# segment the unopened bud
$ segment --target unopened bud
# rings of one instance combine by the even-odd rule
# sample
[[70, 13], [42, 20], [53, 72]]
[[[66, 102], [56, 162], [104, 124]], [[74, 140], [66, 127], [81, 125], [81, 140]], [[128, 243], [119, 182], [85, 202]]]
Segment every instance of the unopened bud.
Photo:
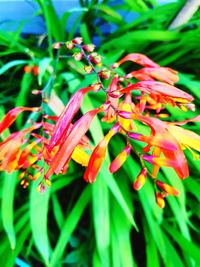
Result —
[[39, 67], [37, 66], [33, 66], [32, 69], [33, 75], [36, 76], [39, 74]]
[[42, 93], [42, 91], [40, 90], [35, 89], [30, 92], [34, 95], [38, 95]]
[[111, 75], [111, 71], [106, 69], [102, 70], [97, 74], [102, 78], [105, 79], [109, 79]]
[[161, 208], [164, 208], [165, 206], [165, 200], [163, 199], [167, 196], [165, 194], [157, 193], [156, 192], [155, 198], [156, 196], [156, 201], [157, 205]]
[[127, 145], [118, 155], [112, 162], [109, 167], [109, 171], [112, 173], [116, 172], [125, 162], [127, 159], [128, 155], [129, 155], [131, 150], [131, 146], [129, 145]]
[[54, 49], [59, 49], [61, 47], [61, 43], [59, 42], [55, 42], [57, 43], [53, 43], [52, 46]]
[[162, 182], [162, 181], [157, 180], [156, 183], [157, 186], [161, 189], [168, 194], [175, 196], [178, 196], [179, 195], [179, 191], [174, 188], [171, 186]]
[[72, 55], [76, 61], [80, 61], [83, 57], [85, 55], [81, 52], [77, 52]]
[[89, 65], [90, 66], [84, 66], [84, 69], [87, 74], [89, 74], [93, 71], [93, 67]]
[[91, 61], [92, 62], [95, 64], [100, 64], [102, 60], [102, 57], [95, 52], [93, 53], [90, 55], [89, 54], [89, 58]]
[[82, 48], [87, 52], [93, 52], [95, 48], [95, 45], [93, 44], [86, 44], [88, 45], [83, 45]]
[[24, 67], [24, 72], [27, 73], [31, 73], [32, 71], [32, 67], [31, 67], [27, 65], [25, 66]]
[[83, 38], [81, 37], [77, 37], [72, 40], [74, 44], [78, 44], [78, 45], [82, 43], [83, 42]]
[[142, 188], [146, 181], [146, 179], [148, 172], [146, 168], [143, 168], [137, 177], [135, 181], [133, 186], [135, 190], [138, 190]]
[[68, 49], [70, 50], [74, 48], [74, 43], [71, 41], [67, 41], [65, 44]]
[[102, 87], [102, 84], [101, 83], [97, 83], [92, 85], [94, 89], [94, 92], [98, 92]]

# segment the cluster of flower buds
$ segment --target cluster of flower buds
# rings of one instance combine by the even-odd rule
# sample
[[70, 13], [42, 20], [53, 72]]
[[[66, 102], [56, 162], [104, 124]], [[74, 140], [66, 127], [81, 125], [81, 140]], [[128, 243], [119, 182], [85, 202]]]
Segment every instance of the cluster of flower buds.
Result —
[[[21, 183], [23, 187], [28, 186], [28, 181], [43, 178], [37, 189], [42, 192], [50, 185], [50, 177], [54, 174], [66, 173], [71, 159], [85, 167], [84, 179], [90, 183], [94, 183], [97, 177], [106, 156], [106, 152], [110, 141], [115, 135], [120, 134], [126, 143], [125, 147], [116, 155], [108, 168], [111, 173], [116, 173], [133, 153], [138, 157], [138, 164], [141, 164], [141, 171], [134, 179], [133, 188], [138, 191], [144, 186], [147, 178], [152, 179], [154, 186], [156, 202], [161, 209], [165, 206], [165, 199], [168, 195], [179, 196], [178, 190], [159, 180], [159, 170], [164, 167], [173, 168], [180, 179], [185, 179], [189, 174], [188, 164], [184, 152], [187, 148], [197, 160], [200, 149], [200, 136], [193, 132], [180, 127], [190, 122], [200, 122], [200, 116], [180, 122], [166, 121], [170, 116], [165, 108], [167, 104], [185, 111], [194, 110], [193, 97], [187, 93], [174, 86], [178, 79], [177, 72], [169, 68], [162, 67], [144, 55], [136, 53], [129, 54], [116, 63], [109, 67], [102, 66], [102, 57], [94, 51], [94, 44], [82, 44], [83, 40], [80, 36], [72, 40], [53, 44], [54, 49], [65, 47], [75, 60], [85, 62], [84, 69], [87, 75], [93, 72], [97, 75], [93, 83], [87, 87], [81, 88], [73, 95], [61, 113], [53, 116], [44, 113], [42, 122], [35, 122], [33, 126], [12, 134], [0, 142], [0, 170], [10, 172], [16, 170], [22, 170]], [[103, 113], [101, 120], [111, 125], [110, 129], [102, 140], [93, 149], [86, 135], [95, 116]], [[102, 104], [94, 109], [89, 111], [76, 119], [85, 95], [90, 92], [97, 93], [102, 89], [106, 94]], [[39, 108], [25, 108], [19, 107], [8, 112], [0, 123], [0, 134], [11, 125], [22, 111], [39, 112]], [[115, 69], [127, 61], [140, 66], [139, 70], [129, 72], [121, 77]], [[38, 168], [36, 163], [41, 160], [47, 164], [45, 168]], [[26, 169], [30, 168], [37, 171], [35, 175], [31, 175]], [[41, 127], [44, 135], [33, 132]], [[52, 100], [45, 101], [43, 96], [43, 102], [50, 106], [52, 105]], [[146, 136], [140, 129], [146, 126]], [[34, 94], [42, 94], [41, 90], [35, 90]], [[142, 148], [135, 149], [137, 143]], [[11, 146], [16, 148], [10, 152]], [[45, 137], [44, 133], [48, 133], [48, 137]], [[131, 93], [137, 91], [136, 95]]]
[[25, 67], [24, 65], [24, 72], [27, 73], [31, 73], [35, 76], [37, 76], [39, 73], [39, 67], [35, 65], [33, 66], [26, 65]]

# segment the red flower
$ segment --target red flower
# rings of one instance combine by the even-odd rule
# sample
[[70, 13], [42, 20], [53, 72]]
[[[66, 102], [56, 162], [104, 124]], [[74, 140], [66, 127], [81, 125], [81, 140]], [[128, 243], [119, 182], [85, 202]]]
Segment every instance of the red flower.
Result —
[[67, 105], [64, 109], [62, 113], [59, 117], [57, 121], [51, 136], [49, 143], [48, 150], [51, 151], [54, 146], [58, 145], [58, 143], [62, 143], [64, 138], [65, 138], [69, 130], [70, 125], [74, 117], [79, 110], [83, 100], [85, 94], [89, 91], [94, 90], [95, 86], [91, 86], [84, 88], [80, 89], [72, 96]]
[[0, 123], [0, 133], [2, 133], [5, 129], [9, 128], [16, 119], [18, 115], [24, 111], [34, 111], [36, 112], [42, 109], [38, 107], [29, 108], [31, 107], [17, 107], [15, 108], [14, 108], [7, 113], [3, 118], [3, 119]]
[[[47, 180], [53, 173], [54, 173], [58, 174], [64, 170], [65, 172], [68, 165], [68, 163], [71, 157], [74, 150], [80, 142], [83, 137], [88, 130], [93, 119], [96, 114], [102, 111], [103, 111], [104, 107], [101, 107], [96, 109], [89, 111], [85, 114], [74, 124], [69, 132], [65, 135], [64, 139], [61, 140], [59, 136], [57, 141], [59, 147], [57, 151], [51, 160], [50, 165], [49, 163], [49, 168], [45, 176]], [[65, 120], [61, 120], [59, 125], [61, 129], [64, 129], [66, 125], [65, 124]], [[56, 125], [55, 128], [57, 127]]]
[[118, 155], [112, 162], [109, 167], [109, 171], [112, 173], [116, 172], [124, 163], [127, 159], [127, 158], [131, 151], [131, 146], [129, 145], [127, 145]]
[[146, 67], [150, 67], [155, 68], [160, 66], [158, 64], [154, 62], [146, 56], [142, 54], [136, 53], [131, 53], [133, 54], [129, 54], [116, 63], [111, 66], [112, 68], [116, 68], [120, 66], [122, 64], [127, 61], [131, 61], [138, 64]]
[[84, 179], [88, 182], [92, 183], [95, 181], [98, 174], [105, 158], [106, 154], [107, 147], [110, 140], [118, 131], [119, 129], [119, 125], [118, 123], [112, 127], [108, 133], [100, 142], [95, 148], [90, 157], [89, 161], [88, 166], [84, 174]]

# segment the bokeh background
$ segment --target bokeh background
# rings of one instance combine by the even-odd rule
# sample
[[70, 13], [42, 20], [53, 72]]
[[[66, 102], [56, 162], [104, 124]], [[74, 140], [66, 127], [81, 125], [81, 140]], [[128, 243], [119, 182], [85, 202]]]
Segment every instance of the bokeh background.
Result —
[[[161, 175], [162, 179], [172, 184], [182, 193], [178, 198], [168, 197], [165, 209], [161, 210], [156, 206], [151, 181], [147, 182], [139, 192], [133, 190], [132, 185], [140, 169], [137, 159], [132, 156], [114, 176], [107, 171], [110, 160], [123, 148], [123, 140], [119, 137], [111, 144], [108, 155], [96, 182], [92, 185], [87, 185], [82, 178], [84, 169], [72, 161], [67, 174], [53, 177], [52, 186], [43, 194], [36, 192], [37, 182], [33, 182], [25, 191], [20, 186], [17, 172], [10, 174], [0, 173], [0, 267], [20, 266], [25, 267], [31, 266], [36, 267], [44, 266], [55, 267], [65, 266], [84, 267], [90, 266], [99, 267], [158, 267], [162, 266], [173, 267], [200, 267], [200, 237], [199, 233], [200, 217], [200, 162], [196, 154], [196, 160], [190, 152], [186, 152], [190, 170], [190, 177], [183, 181], [179, 180], [172, 169], [163, 169]], [[110, 65], [126, 54], [134, 52], [146, 54], [161, 65], [176, 69], [181, 76], [177, 86], [195, 97], [196, 111], [186, 113], [181, 110], [168, 108], [171, 120], [182, 120], [199, 115], [200, 99], [200, 13], [198, 0], [194, 1], [176, 0], [172, 1], [140, 0], [98, 0], [53, 1], [49, 0], [25, 1], [0, 1], [0, 6], [0, 118], [14, 106], [35, 106], [40, 104], [40, 98], [31, 94], [31, 90], [43, 88], [49, 81], [55, 56], [52, 46], [52, 42], [69, 40], [77, 36], [82, 36], [85, 43], [94, 43], [105, 64]], [[92, 78], [80, 71], [80, 65], [69, 58], [58, 63], [54, 89], [65, 105], [69, 98], [77, 89], [88, 85]], [[109, 126], [96, 119], [91, 128], [89, 135], [94, 144], [98, 143]], [[100, 93], [94, 97], [88, 94], [80, 111], [91, 109], [101, 104], [105, 96]], [[24, 65], [39, 65], [39, 76], [24, 72]], [[27, 117], [20, 116], [12, 130], [20, 130]], [[200, 134], [200, 124], [190, 123], [185, 127]], [[178, 22], [171, 24], [179, 16], [182, 8], [189, 3]], [[134, 228], [136, 223], [139, 231]], [[197, 10], [192, 14], [191, 9]], [[127, 65], [127, 70], [131, 67]]]

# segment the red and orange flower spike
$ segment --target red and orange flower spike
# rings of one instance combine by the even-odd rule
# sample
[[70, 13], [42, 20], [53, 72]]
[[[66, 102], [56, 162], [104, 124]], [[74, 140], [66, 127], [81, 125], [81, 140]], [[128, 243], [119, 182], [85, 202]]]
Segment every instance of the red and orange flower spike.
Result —
[[[54, 174], [66, 173], [71, 159], [87, 168], [84, 175], [84, 179], [91, 184], [95, 181], [103, 163], [110, 140], [115, 134], [121, 134], [127, 145], [111, 163], [109, 169], [112, 173], [117, 171], [125, 162], [132, 148], [143, 168], [135, 180], [134, 187], [137, 191], [144, 185], [147, 175], [156, 180], [159, 175], [160, 167], [172, 167], [180, 179], [185, 179], [189, 174], [188, 164], [184, 153], [187, 148], [194, 155], [193, 149], [200, 152], [200, 136], [189, 130], [183, 129], [181, 126], [189, 122], [200, 122], [200, 116], [180, 122], [162, 121], [163, 118], [167, 119], [165, 110], [166, 106], [176, 107], [185, 112], [194, 110], [193, 97], [187, 93], [173, 86], [178, 80], [177, 72], [169, 68], [162, 67], [144, 55], [137, 53], [129, 54], [111, 66], [102, 66], [102, 56], [94, 51], [94, 44], [83, 44], [82, 37], [77, 37], [70, 41], [53, 43], [53, 48], [57, 50], [57, 59], [65, 58], [59, 55], [65, 48], [77, 60], [81, 60], [87, 64], [83, 68], [88, 75], [92, 72], [96, 75], [94, 80], [95, 84], [88, 85], [88, 87], [79, 89], [71, 98], [65, 108], [60, 99], [55, 94], [47, 99], [45, 90], [37, 90], [32, 92], [43, 98], [41, 122], [35, 123], [31, 126], [10, 134], [6, 139], [3, 133], [0, 143], [0, 171], [11, 172], [17, 170], [22, 171], [21, 177], [21, 183], [24, 188], [28, 186], [30, 180], [39, 180], [38, 191], [43, 192], [50, 183], [50, 176]], [[85, 134], [89, 129], [94, 117], [101, 112], [105, 112], [102, 121], [114, 124], [102, 140], [94, 148]], [[90, 92], [98, 92], [102, 90], [105, 94], [104, 102], [100, 107], [96, 107], [84, 114], [79, 116], [79, 111], [85, 95]], [[10, 127], [14, 122], [19, 114], [24, 111], [38, 112], [41, 108], [17, 107], [8, 112], [0, 123], [0, 134]], [[165, 205], [165, 197], [169, 194], [177, 196], [179, 192], [173, 187], [157, 180], [153, 186], [161, 192], [156, 192], [156, 202], [162, 209]], [[142, 66], [140, 69], [132, 71], [122, 76], [114, 69], [129, 61]], [[24, 71], [38, 76], [38, 66], [25, 66]], [[50, 107], [56, 116], [44, 113], [45, 105]], [[133, 143], [147, 143], [137, 151]], [[148, 172], [146, 167], [148, 163], [153, 165]], [[93, 150], [90, 157], [86, 150]], [[132, 82], [132, 77], [138, 79], [138, 82]], [[41, 167], [40, 160], [46, 165]], [[145, 126], [145, 134], [143, 131]]]

